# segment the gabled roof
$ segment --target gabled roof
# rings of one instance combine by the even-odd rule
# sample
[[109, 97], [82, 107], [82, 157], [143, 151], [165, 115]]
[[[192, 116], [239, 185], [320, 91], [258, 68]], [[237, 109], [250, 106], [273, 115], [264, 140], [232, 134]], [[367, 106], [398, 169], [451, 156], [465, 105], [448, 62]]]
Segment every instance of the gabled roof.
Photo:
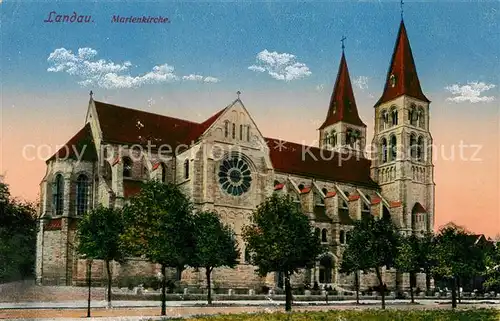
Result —
[[212, 125], [225, 109], [220, 111], [202, 123], [198, 123], [181, 119], [160, 115], [138, 110], [123, 107], [96, 101], [94, 101], [103, 137], [103, 141], [111, 143], [132, 144], [148, 145], [148, 140], [153, 145], [168, 145], [173, 149], [182, 144], [190, 144], [195, 141]]
[[88, 122], [84, 127], [77, 132], [71, 139], [52, 156], [46, 162], [57, 159], [72, 159], [77, 160], [79, 155], [83, 161], [94, 161], [97, 159], [97, 155], [96, 150], [91, 131], [90, 125]]
[[377, 183], [372, 180], [370, 176], [370, 169], [371, 161], [365, 158], [361, 158], [354, 155], [347, 155], [332, 151], [322, 150], [318, 148], [280, 140], [271, 138], [265, 138], [267, 144], [269, 148], [270, 156], [272, 164], [275, 170], [279, 172], [310, 177], [332, 181], [343, 182], [347, 182], [374, 188], [379, 188]]
[[322, 129], [329, 125], [342, 121], [354, 125], [366, 127], [360, 118], [358, 112], [353, 91], [346, 60], [343, 51], [336, 80], [332, 94], [326, 119], [319, 129]]
[[418, 202], [413, 206], [412, 213], [413, 214], [423, 214], [427, 213], [427, 212], [423, 206]]
[[[376, 106], [394, 99], [402, 95], [406, 95], [429, 103], [429, 101], [422, 91], [416, 69], [415, 63], [413, 57], [411, 48], [403, 20], [402, 19], [400, 26], [395, 46], [387, 76], [384, 90], [382, 96], [375, 105]], [[392, 77], [394, 77], [394, 87], [392, 84]]]

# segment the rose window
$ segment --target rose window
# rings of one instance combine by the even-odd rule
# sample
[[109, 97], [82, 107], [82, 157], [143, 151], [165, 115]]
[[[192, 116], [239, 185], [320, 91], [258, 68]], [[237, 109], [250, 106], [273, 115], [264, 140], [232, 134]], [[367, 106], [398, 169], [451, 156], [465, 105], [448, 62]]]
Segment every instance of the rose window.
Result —
[[219, 183], [223, 189], [229, 194], [235, 196], [239, 196], [247, 192], [250, 188], [252, 179], [251, 174], [250, 168], [246, 161], [245, 161], [239, 157], [234, 157], [227, 159], [223, 160], [219, 168], [218, 179], [219, 177]]

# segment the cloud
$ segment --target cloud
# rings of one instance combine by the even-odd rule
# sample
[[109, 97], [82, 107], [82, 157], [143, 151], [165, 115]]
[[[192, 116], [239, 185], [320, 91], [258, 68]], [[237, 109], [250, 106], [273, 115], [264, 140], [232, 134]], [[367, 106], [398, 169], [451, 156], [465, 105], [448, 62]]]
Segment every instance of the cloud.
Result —
[[353, 80], [353, 84], [360, 89], [363, 90], [368, 88], [368, 77], [364, 76], [359, 76]]
[[193, 74], [191, 74], [187, 76], [183, 76], [182, 79], [186, 81], [194, 81], [208, 83], [215, 83], [219, 82], [219, 80], [218, 78], [207, 76], [209, 77], [205, 77], [201, 75]]
[[306, 64], [296, 61], [296, 57], [291, 54], [285, 53], [269, 52], [267, 49], [257, 54], [256, 59], [258, 64], [247, 67], [249, 70], [257, 72], [266, 72], [275, 79], [280, 80], [288, 81], [300, 79], [311, 75], [312, 74]]
[[[129, 60], [122, 63], [117, 63], [102, 59], [96, 59], [98, 52], [91, 48], [80, 48], [76, 54], [71, 51], [64, 48], [59, 48], [50, 54], [47, 60], [51, 65], [47, 70], [49, 72], [65, 72], [73, 76], [80, 78], [79, 84], [83, 86], [96, 86], [107, 89], [124, 88], [136, 88], [148, 84], [169, 83], [177, 81], [182, 78], [176, 75], [174, 67], [167, 64], [157, 65], [153, 67], [150, 71], [141, 75], [131, 76], [130, 71], [132, 64]], [[212, 77], [205, 77], [210, 78], [208, 82], [214, 82]], [[183, 77], [189, 77], [192, 75]]]
[[487, 84], [483, 82], [470, 82], [465, 85], [460, 85], [456, 84], [449, 86], [445, 87], [445, 89], [452, 93], [455, 97], [449, 97], [445, 100], [458, 103], [468, 101], [472, 103], [485, 102], [490, 102], [494, 100], [494, 96], [481, 96], [482, 93], [496, 87], [494, 84]]

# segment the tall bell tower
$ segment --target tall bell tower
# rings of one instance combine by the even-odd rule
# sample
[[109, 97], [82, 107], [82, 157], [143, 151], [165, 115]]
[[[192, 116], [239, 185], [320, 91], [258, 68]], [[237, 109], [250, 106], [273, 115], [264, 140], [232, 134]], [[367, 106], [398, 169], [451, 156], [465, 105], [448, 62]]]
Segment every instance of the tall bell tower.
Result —
[[359, 117], [344, 51], [344, 46], [342, 43], [342, 55], [336, 80], [331, 97], [328, 111], [325, 120], [319, 129], [319, 148], [347, 152], [363, 156], [366, 143], [366, 126]]
[[394, 50], [388, 72], [383, 93], [375, 105], [375, 127], [372, 145], [377, 149], [373, 158], [371, 171], [372, 177], [382, 187], [382, 195], [393, 203], [393, 219], [398, 227], [406, 234], [412, 233], [420, 235], [424, 232], [433, 231], [434, 221], [434, 193], [435, 189], [432, 156], [432, 137], [430, 131], [430, 102], [422, 91], [403, 18], [400, 25]]

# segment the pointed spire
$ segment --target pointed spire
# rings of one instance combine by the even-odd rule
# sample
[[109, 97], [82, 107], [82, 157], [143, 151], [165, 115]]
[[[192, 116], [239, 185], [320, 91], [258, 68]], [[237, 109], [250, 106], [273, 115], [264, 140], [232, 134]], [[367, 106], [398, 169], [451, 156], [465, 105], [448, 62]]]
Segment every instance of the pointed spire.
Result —
[[415, 64], [403, 19], [401, 21], [399, 31], [393, 54], [388, 72], [383, 95], [375, 105], [375, 107], [381, 104], [396, 98], [402, 95], [406, 95], [429, 103], [429, 101], [422, 91], [418, 77]]
[[366, 126], [359, 117], [348, 69], [348, 68], [344, 52], [342, 52], [342, 55], [336, 81], [331, 98], [328, 113], [326, 119], [319, 129], [322, 129], [327, 126], [342, 121], [354, 125], [366, 127]]

